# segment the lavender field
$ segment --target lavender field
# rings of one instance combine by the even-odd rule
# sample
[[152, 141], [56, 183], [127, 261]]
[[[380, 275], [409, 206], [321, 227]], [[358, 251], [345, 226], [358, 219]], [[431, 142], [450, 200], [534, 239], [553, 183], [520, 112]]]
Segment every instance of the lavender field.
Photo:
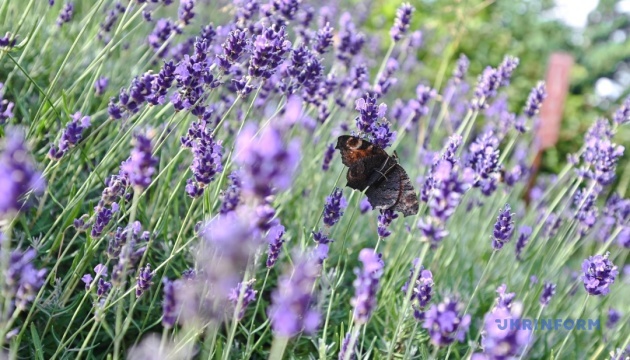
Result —
[[[379, 14], [365, 2], [152, 0], [4, 0], [0, 2], [0, 222], [0, 359], [628, 359], [630, 355], [630, 173], [624, 147], [630, 146], [630, 98], [620, 100], [579, 135], [577, 151], [560, 160], [557, 173], [531, 168], [540, 145], [541, 109], [549, 98], [543, 74], [521, 71], [523, 63], [509, 52], [479, 65], [456, 46], [460, 43], [481, 41], [458, 35], [432, 42], [415, 19], [425, 2], [395, 3], [390, 13]], [[490, 3], [464, 1], [457, 13], [471, 17]], [[414, 196], [403, 197], [406, 173]], [[364, 185], [352, 186], [354, 175], [367, 179]], [[530, 91], [520, 94], [513, 90], [515, 82]]]

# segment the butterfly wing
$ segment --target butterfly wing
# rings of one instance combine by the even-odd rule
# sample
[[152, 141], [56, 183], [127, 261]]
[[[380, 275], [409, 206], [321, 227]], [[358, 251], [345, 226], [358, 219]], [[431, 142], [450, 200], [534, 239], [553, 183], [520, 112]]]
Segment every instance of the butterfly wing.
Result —
[[369, 186], [371, 186], [382, 179], [385, 173], [392, 165], [392, 160], [385, 154], [380, 155], [375, 155], [362, 158], [356, 161], [349, 169], [346, 176], [347, 182], [346, 186], [356, 190], [363, 191]]
[[346, 167], [351, 167], [362, 159], [373, 156], [388, 156], [384, 150], [374, 145], [370, 142], [354, 136], [343, 135], [338, 137], [336, 148], [340, 150], [342, 162]]
[[419, 207], [418, 199], [410, 180], [404, 169], [396, 163], [389, 172], [382, 178], [371, 185], [366, 192], [369, 201], [373, 208], [386, 210], [389, 209], [403, 213], [404, 217], [417, 214]]
[[399, 173], [399, 186], [400, 184], [399, 193], [399, 197], [396, 203], [393, 208], [394, 211], [402, 212], [404, 216], [416, 215], [419, 210], [419, 206], [418, 197], [412, 184], [408, 176], [403, 168], [399, 165], [397, 165], [397, 170], [394, 170]]

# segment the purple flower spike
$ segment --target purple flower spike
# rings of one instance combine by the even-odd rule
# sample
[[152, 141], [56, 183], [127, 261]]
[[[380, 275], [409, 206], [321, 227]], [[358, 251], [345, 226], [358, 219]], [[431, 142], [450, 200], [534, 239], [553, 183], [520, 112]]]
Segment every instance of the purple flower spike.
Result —
[[222, 203], [221, 204], [220, 213], [225, 214], [235, 210], [240, 203], [241, 189], [242, 186], [238, 172], [234, 171], [228, 175], [228, 179], [230, 180], [230, 184], [225, 192], [222, 193], [221, 198]]
[[[241, 300], [241, 304], [239, 309], [238, 319], [241, 320], [242, 319], [249, 304], [256, 300], [257, 291], [252, 288], [255, 283], [255, 279], [252, 279], [247, 282], [243, 284], [244, 283], [239, 282], [235, 288], [231, 289], [228, 298], [234, 306], [238, 306], [238, 301], [241, 291], [243, 291], [243, 296]], [[245, 289], [242, 287], [245, 286]]]
[[548, 282], [545, 282], [539, 301], [542, 306], [547, 306], [549, 303], [552, 297], [555, 295], [556, 291], [556, 285], [552, 283]]
[[164, 288], [163, 286], [163, 298], [162, 311], [163, 309], [162, 325], [166, 328], [172, 328], [175, 324], [179, 315], [179, 305], [177, 298], [177, 292], [181, 286], [180, 285], [180, 281], [171, 281], [165, 277], [163, 279]]
[[365, 248], [360, 251], [359, 258], [363, 265], [363, 270], [355, 269], [355, 273], [357, 277], [353, 283], [355, 290], [355, 294], [351, 301], [354, 308], [353, 317], [355, 324], [366, 324], [369, 320], [373, 311], [376, 307], [376, 297], [379, 286], [379, 280], [383, 273], [384, 264], [381, 258], [381, 254], [376, 254], [373, 249]]
[[614, 282], [618, 273], [618, 269], [608, 258], [610, 254], [608, 252], [604, 255], [598, 255], [592, 256], [585, 260], [582, 265], [583, 274], [582, 279], [584, 283], [584, 287], [589, 295], [605, 295], [609, 293], [610, 287]]
[[514, 231], [513, 213], [511, 213], [511, 207], [507, 203], [499, 214], [496, 222], [494, 226], [492, 246], [494, 250], [500, 250], [506, 243], [510, 241]]
[[487, 67], [479, 77], [474, 93], [475, 96], [471, 104], [472, 108], [475, 110], [482, 110], [488, 108], [488, 100], [495, 96], [502, 80], [501, 75], [497, 70], [491, 67]]
[[155, 273], [151, 271], [150, 264], [147, 264], [146, 267], [140, 269], [137, 279], [136, 290], [136, 296], [137, 298], [141, 297], [144, 292], [148, 290], [153, 283], [151, 281]]
[[299, 142], [293, 141], [286, 145], [282, 139], [282, 133], [277, 129], [271, 126], [266, 126], [256, 137], [257, 125], [247, 123], [236, 140], [235, 151], [235, 160], [242, 167], [240, 172], [244, 190], [262, 199], [278, 191], [288, 189], [291, 185], [294, 172], [300, 157]]
[[336, 224], [340, 219], [343, 214], [343, 210], [347, 207], [347, 202], [340, 188], [335, 188], [332, 194], [326, 198], [326, 200], [323, 218], [324, 223], [328, 226], [332, 226]]
[[333, 28], [329, 26], [328, 22], [324, 27], [318, 30], [316, 35], [315, 42], [313, 46], [314, 50], [321, 55], [325, 54], [333, 43]]
[[37, 270], [32, 263], [37, 255], [34, 249], [29, 249], [23, 252], [19, 250], [12, 251], [9, 256], [9, 261], [5, 276], [7, 288], [4, 293], [13, 298], [15, 307], [23, 311], [27, 309], [29, 304], [34, 300], [39, 290], [45, 281], [46, 269]]
[[608, 313], [608, 318], [606, 323], [606, 327], [610, 329], [613, 329], [619, 321], [621, 319], [622, 315], [620, 312], [612, 308], [609, 308]]
[[89, 116], [83, 116], [80, 112], [76, 112], [72, 117], [72, 119], [66, 126], [62, 133], [62, 135], [58, 146], [52, 146], [47, 156], [53, 160], [59, 160], [66, 154], [68, 150], [72, 148], [82, 139], [83, 131], [91, 125]]
[[317, 330], [321, 317], [319, 312], [312, 307], [314, 303], [314, 298], [312, 293], [313, 285], [319, 273], [319, 266], [314, 258], [302, 257], [295, 261], [293, 267], [289, 269], [280, 277], [277, 288], [272, 295], [272, 304], [268, 309], [268, 315], [271, 320], [272, 331], [278, 336], [291, 337], [296, 335], [301, 331], [308, 333], [312, 333]]
[[121, 172], [128, 176], [131, 183], [136, 189], [142, 190], [150, 185], [152, 176], [156, 173], [156, 166], [158, 162], [157, 158], [152, 156], [152, 147], [151, 140], [143, 135], [139, 134], [134, 137], [134, 146], [130, 158], [121, 164]]
[[284, 241], [283, 236], [285, 231], [285, 227], [279, 224], [274, 226], [268, 231], [267, 236], [268, 248], [266, 266], [268, 268], [272, 268], [276, 263], [283, 245]]
[[14, 107], [14, 103], [9, 101], [5, 99], [3, 99], [3, 94], [2, 89], [4, 88], [4, 84], [0, 82], [0, 125], [4, 124], [7, 120], [13, 118], [14, 114], [13, 115], [12, 110]]
[[368, 197], [366, 197], [362, 199], [359, 205], [361, 214], [364, 214], [373, 209], [372, 208], [372, 207], [367, 198]]
[[223, 54], [217, 56], [217, 60], [218, 64], [223, 70], [227, 72], [231, 67], [239, 58], [244, 51], [246, 47], [247, 43], [246, 35], [245, 31], [239, 29], [235, 29], [229, 33], [228, 37], [222, 45], [223, 50]]
[[67, 23], [71, 21], [73, 17], [74, 7], [73, 2], [69, 2], [65, 4], [60, 13], [57, 20], [57, 24], [60, 28], [64, 23]]
[[95, 90], [95, 94], [100, 97], [105, 91], [108, 85], [109, 81], [107, 77], [101, 77], [95, 82], [94, 86]]
[[331, 162], [335, 152], [335, 149], [334, 144], [331, 143], [326, 149], [325, 151], [324, 158], [322, 165], [322, 169], [323, 171], [327, 171], [329, 169], [330, 163]]
[[507, 308], [507, 309], [511, 308], [513, 300], [515, 297], [515, 293], [508, 293], [507, 290], [507, 284], [503, 284], [498, 287], [496, 291], [497, 295], [496, 304], [495, 308]]
[[527, 117], [531, 118], [535, 116], [539, 111], [543, 102], [547, 95], [545, 84], [542, 80], [532, 89], [529, 95], [523, 112]]
[[470, 62], [466, 55], [462, 54], [460, 54], [455, 67], [453, 71], [453, 76], [452, 78], [455, 83], [458, 84], [465, 80], [465, 77], [468, 71], [469, 66]]
[[359, 115], [356, 119], [357, 128], [362, 132], [371, 132], [373, 125], [381, 118], [385, 115], [387, 108], [385, 104], [376, 105], [376, 98], [366, 94], [365, 98], [359, 98], [356, 102], [356, 110], [359, 111]]
[[484, 352], [472, 355], [472, 360], [514, 359], [520, 355], [531, 339], [531, 331], [522, 326], [515, 327], [509, 325], [515, 323], [521, 324], [521, 310], [522, 306], [520, 304], [511, 309], [503, 308], [496, 309], [486, 315], [484, 319], [484, 327], [481, 345]]
[[7, 32], [4, 37], [0, 37], [0, 47], [5, 47], [9, 48], [14, 47], [17, 41], [17, 36], [10, 34], [12, 33]]
[[394, 219], [398, 218], [398, 214], [397, 214], [392, 210], [386, 209], [388, 210], [382, 210], [380, 215], [378, 217], [377, 233], [380, 238], [385, 238], [390, 237], [391, 233], [388, 229]]
[[223, 169], [222, 161], [222, 147], [220, 142], [215, 141], [211, 134], [211, 130], [207, 127], [205, 122], [194, 122], [189, 130], [189, 134], [195, 134], [199, 136], [197, 138], [190, 136], [187, 143], [192, 147], [193, 161], [190, 167], [194, 177], [194, 183], [187, 191], [188, 195], [192, 197], [198, 197], [202, 194], [205, 187], [211, 183], [214, 179], [216, 174], [220, 173]]
[[462, 305], [455, 301], [448, 298], [438, 305], [433, 304], [425, 315], [425, 320], [423, 327], [428, 330], [432, 343], [437, 346], [446, 346], [456, 341], [463, 342], [466, 334], [470, 325], [471, 319], [470, 315], [460, 316]]
[[251, 77], [260, 77], [264, 79], [269, 79], [275, 72], [277, 68], [284, 59], [284, 55], [291, 47], [291, 43], [288, 39], [288, 34], [283, 26], [276, 32], [273, 27], [270, 27], [262, 30], [262, 34], [256, 36], [253, 43], [253, 53], [250, 59], [248, 72]]
[[[414, 311], [414, 317], [419, 321], [424, 320], [424, 312], [426, 307], [432, 298], [434, 282], [432, 273], [428, 270], [425, 270], [423, 266], [420, 266], [416, 279], [413, 283], [413, 288], [411, 296], [411, 304]], [[417, 258], [412, 261], [412, 267], [408, 278], [401, 290], [406, 294], [408, 290], [408, 286], [412, 281], [413, 273], [418, 265], [419, 259]]]
[[415, 8], [408, 3], [403, 3], [397, 10], [396, 14], [396, 18], [394, 24], [390, 30], [390, 34], [394, 42], [401, 40], [408, 30], [412, 15], [415, 10]]
[[522, 260], [521, 255], [523, 250], [529, 241], [529, 238], [532, 232], [532, 228], [529, 226], [524, 225], [519, 228], [519, 236], [516, 243], [515, 250], [517, 260]]
[[498, 66], [497, 70], [500, 80], [500, 86], [508, 86], [513, 72], [519, 64], [519, 59], [513, 56], [508, 55], [504, 57], [502, 63]]
[[180, 5], [178, 11], [178, 16], [181, 23], [185, 25], [189, 25], [192, 19], [194, 18], [195, 14], [194, 12], [195, 0], [180, 0]]
[[617, 124], [620, 125], [626, 124], [630, 122], [630, 97], [628, 97], [615, 113], [613, 117], [613, 121]]
[[0, 219], [26, 209], [26, 199], [23, 198], [29, 191], [33, 191], [38, 194], [44, 191], [45, 185], [44, 179], [41, 174], [37, 169], [31, 158], [31, 153], [27, 146], [22, 132], [14, 129], [7, 129], [5, 137], [0, 148]]
[[[348, 357], [349, 360], [355, 360], [357, 359], [356, 350], [356, 343], [351, 350], [350, 348], [349, 350], [350, 342], [352, 334], [350, 332], [346, 334], [342, 343], [338, 357], [338, 360], [344, 360]], [[348, 352], [350, 352], [349, 356]]]

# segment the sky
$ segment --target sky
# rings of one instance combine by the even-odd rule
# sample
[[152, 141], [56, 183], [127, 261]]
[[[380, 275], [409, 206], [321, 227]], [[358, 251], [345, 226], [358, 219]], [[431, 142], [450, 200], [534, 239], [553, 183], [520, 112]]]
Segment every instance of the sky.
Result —
[[570, 26], [578, 28], [583, 28], [586, 24], [588, 14], [598, 5], [598, 0], [555, 0], [556, 4], [556, 8], [553, 12], [554, 17], [558, 18]]

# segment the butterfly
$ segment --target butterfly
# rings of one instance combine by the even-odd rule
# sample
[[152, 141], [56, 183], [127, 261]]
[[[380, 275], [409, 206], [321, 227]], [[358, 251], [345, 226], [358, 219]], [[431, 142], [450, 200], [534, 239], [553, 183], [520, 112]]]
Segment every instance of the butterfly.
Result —
[[340, 150], [343, 164], [349, 168], [346, 176], [347, 182], [346, 186], [359, 191], [364, 191], [372, 207], [376, 209], [399, 211], [405, 216], [418, 214], [419, 206], [418, 197], [406, 172], [398, 162], [397, 157], [388, 155], [383, 149], [370, 142], [354, 136], [343, 135], [338, 138], [336, 148]]

